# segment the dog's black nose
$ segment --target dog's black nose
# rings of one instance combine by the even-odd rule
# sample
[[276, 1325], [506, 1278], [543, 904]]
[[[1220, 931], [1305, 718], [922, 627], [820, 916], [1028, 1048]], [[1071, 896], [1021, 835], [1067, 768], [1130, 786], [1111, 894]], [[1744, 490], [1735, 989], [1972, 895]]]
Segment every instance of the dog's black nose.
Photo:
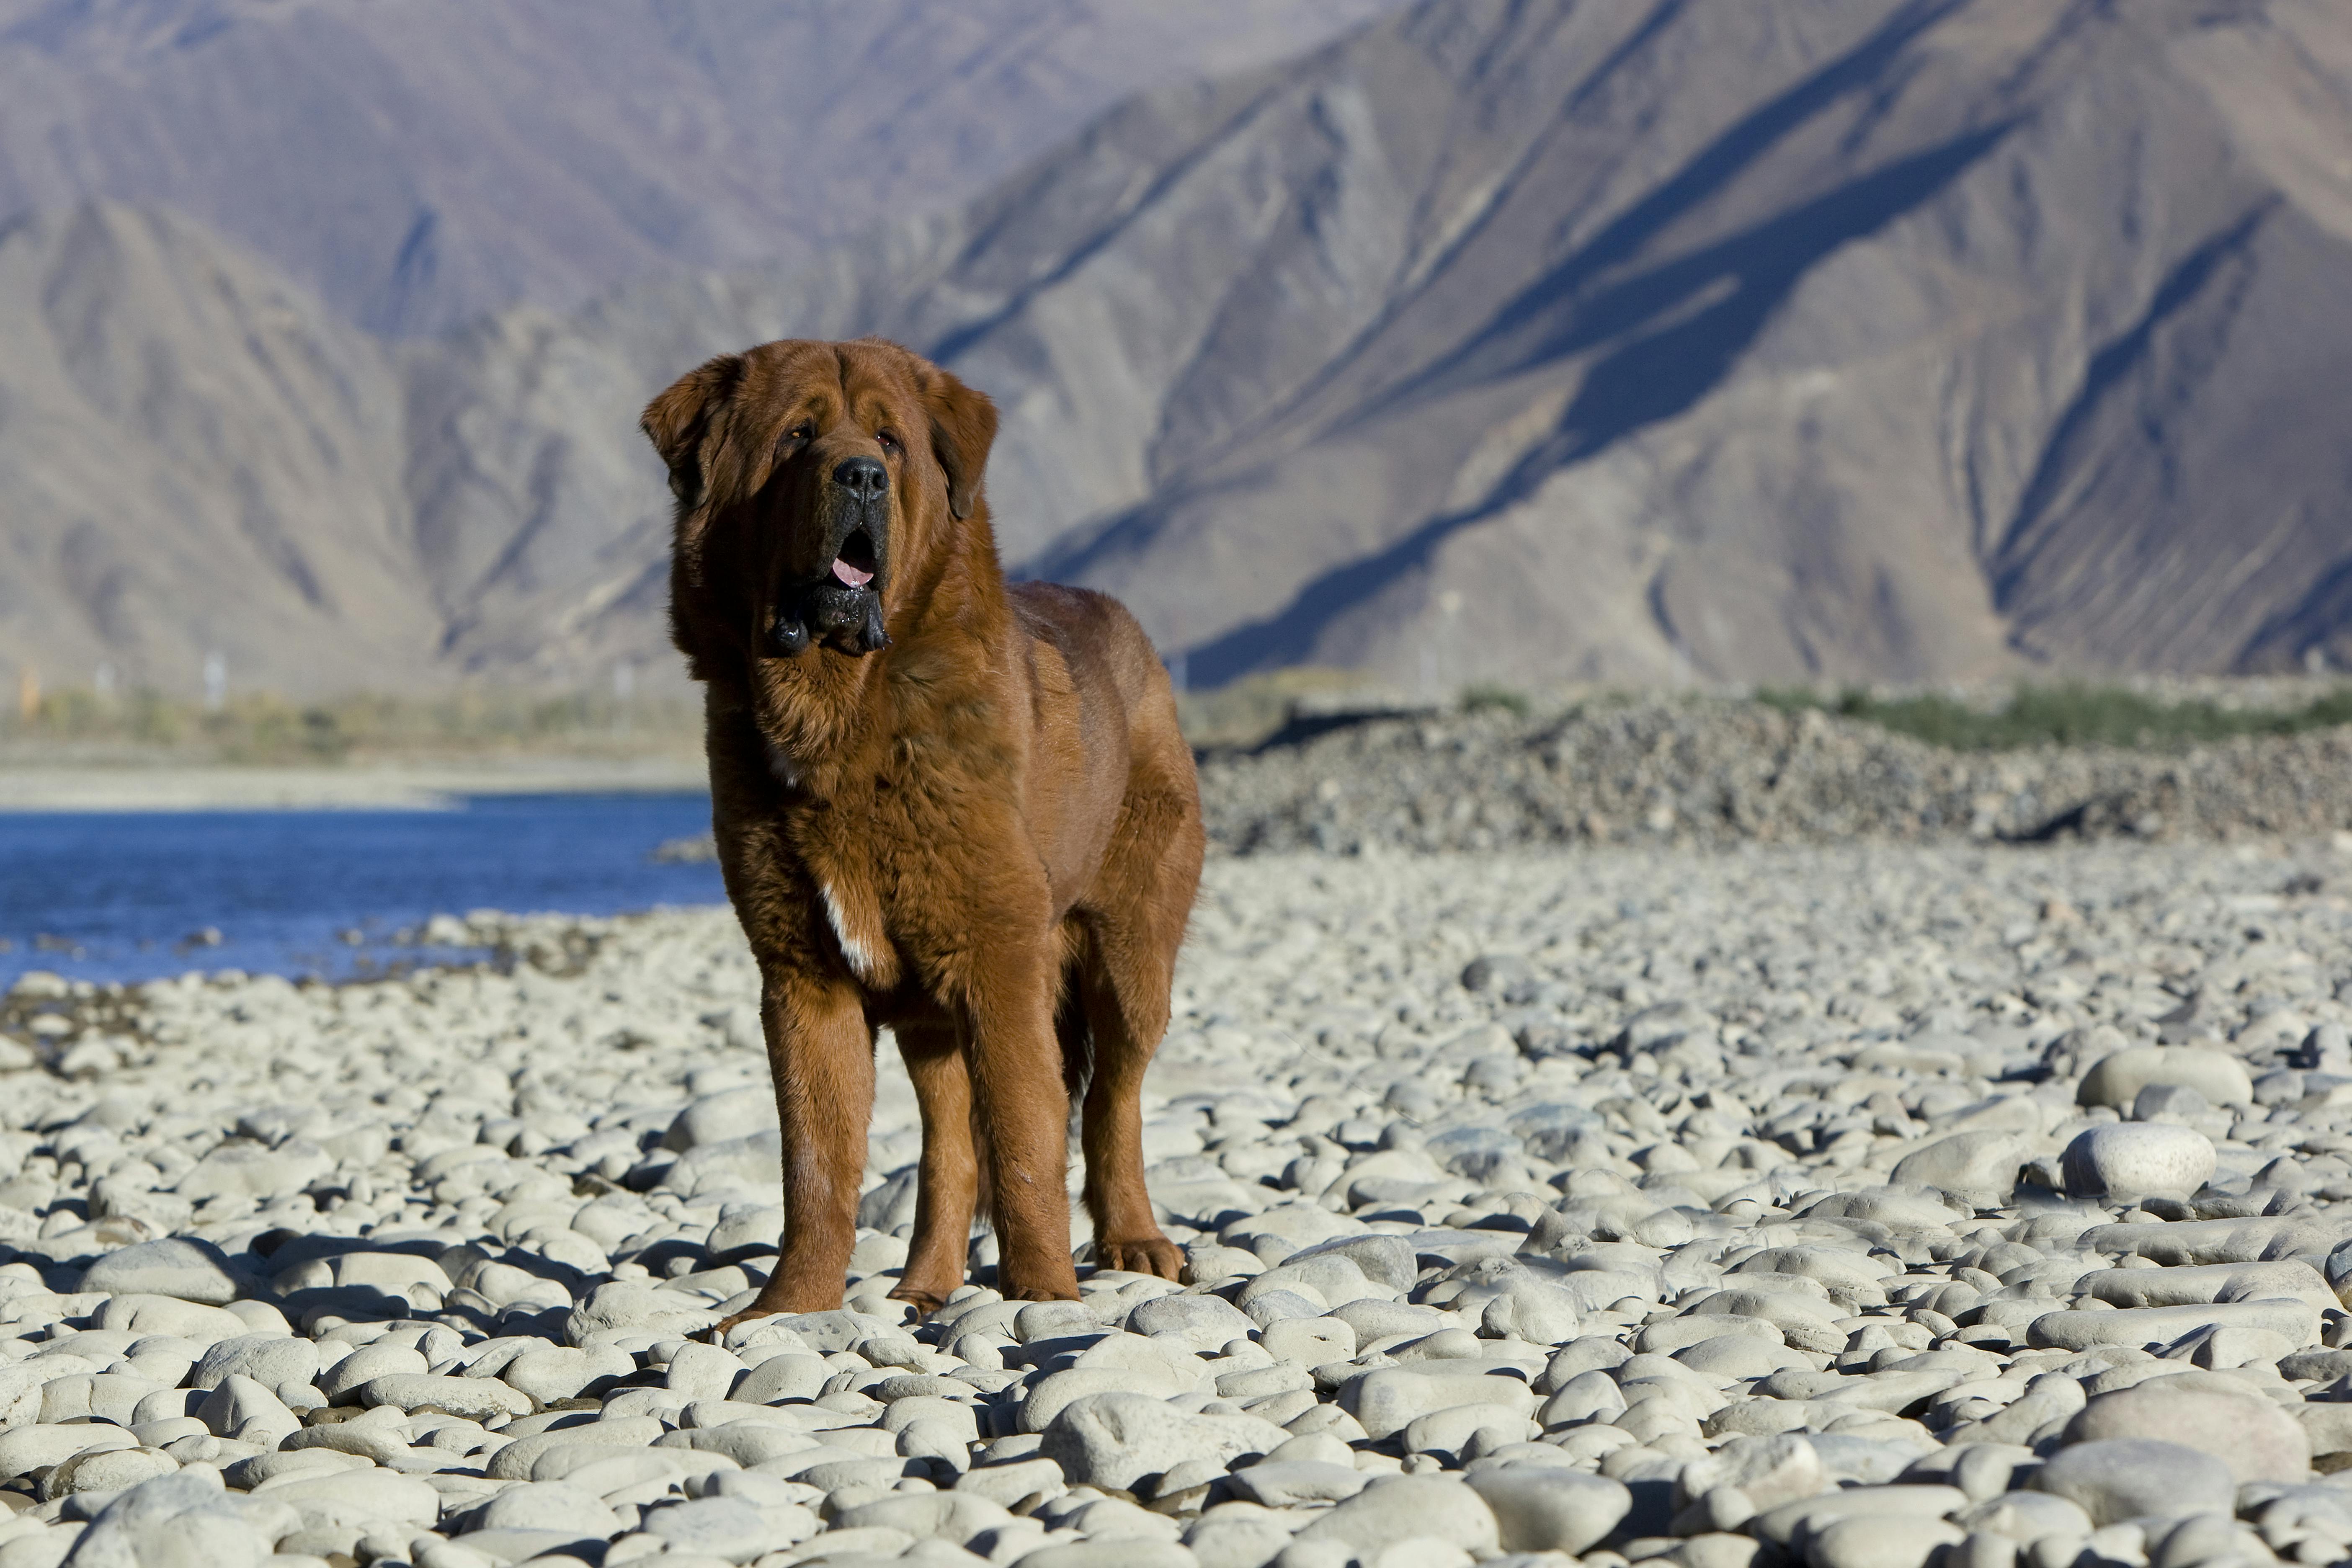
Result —
[[860, 500], [871, 501], [880, 500], [887, 491], [888, 481], [887, 470], [879, 459], [869, 457], [856, 457], [845, 459], [835, 468], [832, 475], [833, 482], [849, 490]]

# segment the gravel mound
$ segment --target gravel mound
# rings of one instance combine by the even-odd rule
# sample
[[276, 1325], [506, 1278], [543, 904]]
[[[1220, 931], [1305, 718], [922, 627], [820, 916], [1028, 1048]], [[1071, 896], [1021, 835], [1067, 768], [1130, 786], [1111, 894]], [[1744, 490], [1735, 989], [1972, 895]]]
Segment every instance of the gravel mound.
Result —
[[1150, 1189], [1190, 1263], [1189, 1284], [1083, 1268], [1080, 1302], [1011, 1303], [987, 1288], [992, 1239], [972, 1242], [977, 1279], [927, 1322], [886, 1300], [912, 1222], [916, 1104], [887, 1057], [846, 1309], [707, 1333], [775, 1263], [778, 1156], [746, 952], [723, 910], [592, 922], [468, 919], [512, 963], [327, 988], [227, 974], [104, 991], [28, 975], [0, 1012], [14, 1051], [0, 1114], [0, 1563], [908, 1563], [1408, 1568], [1444, 1563], [1756, 1565], [2322, 1563], [2352, 1552], [2352, 863], [2333, 848], [2097, 844], [2065, 847], [1633, 847], [1552, 856], [1228, 858], [1211, 867], [1146, 1105]]
[[2352, 829], [2352, 729], [2247, 739], [2172, 753], [2091, 747], [1963, 754], [1816, 710], [1788, 711], [1759, 703], [1698, 700], [1590, 707], [1533, 720], [1504, 710], [1374, 720], [1317, 731], [1308, 724], [1251, 752], [1212, 754], [1202, 762], [1203, 804], [1213, 844], [1228, 852], [1460, 850], [1641, 841], [1843, 843], [1853, 839], [2042, 841], [2063, 837], [2213, 839]]

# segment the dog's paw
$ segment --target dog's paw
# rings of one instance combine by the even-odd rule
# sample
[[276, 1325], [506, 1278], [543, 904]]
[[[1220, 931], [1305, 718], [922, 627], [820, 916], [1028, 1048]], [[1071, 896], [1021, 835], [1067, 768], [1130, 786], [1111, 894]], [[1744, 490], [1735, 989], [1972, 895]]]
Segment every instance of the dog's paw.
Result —
[[795, 1299], [788, 1295], [771, 1300], [764, 1297], [755, 1300], [743, 1310], [722, 1320], [709, 1331], [709, 1342], [725, 1346], [730, 1332], [740, 1327], [775, 1316], [787, 1316], [838, 1309], [843, 1303], [837, 1292], [829, 1300]]
[[1097, 1267], [1155, 1276], [1173, 1281], [1180, 1279], [1186, 1260], [1181, 1249], [1164, 1237], [1155, 1237], [1122, 1241], [1097, 1241], [1096, 1250]]
[[924, 1288], [919, 1285], [904, 1283], [887, 1293], [887, 1299], [906, 1302], [914, 1308], [919, 1317], [926, 1317], [938, 1310], [945, 1304], [945, 1295]]
[[777, 1314], [772, 1310], [754, 1307], [730, 1316], [713, 1325], [707, 1332], [708, 1342], [724, 1347], [730, 1331]]

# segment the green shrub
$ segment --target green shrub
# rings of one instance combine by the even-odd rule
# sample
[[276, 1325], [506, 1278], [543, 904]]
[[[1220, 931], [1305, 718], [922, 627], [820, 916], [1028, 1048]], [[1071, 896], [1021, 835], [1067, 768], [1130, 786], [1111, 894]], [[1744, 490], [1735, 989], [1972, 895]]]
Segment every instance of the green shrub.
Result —
[[2204, 698], [2168, 700], [2125, 688], [2071, 683], [2044, 686], [2021, 685], [2000, 708], [1986, 710], [1936, 692], [1883, 699], [1859, 688], [1848, 688], [1832, 699], [1801, 689], [1762, 689], [1756, 700], [1786, 711], [1820, 709], [1955, 751], [2002, 751], [2045, 745], [2103, 745], [2137, 749], [2175, 749], [2247, 735], [2286, 734], [2352, 722], [2352, 687], [2340, 689], [2299, 709], [2227, 707]]
[[1486, 710], [1499, 710], [1523, 717], [1530, 711], [1530, 701], [1525, 693], [1498, 683], [1482, 682], [1467, 686], [1461, 694], [1460, 706], [1465, 712], [1472, 713]]

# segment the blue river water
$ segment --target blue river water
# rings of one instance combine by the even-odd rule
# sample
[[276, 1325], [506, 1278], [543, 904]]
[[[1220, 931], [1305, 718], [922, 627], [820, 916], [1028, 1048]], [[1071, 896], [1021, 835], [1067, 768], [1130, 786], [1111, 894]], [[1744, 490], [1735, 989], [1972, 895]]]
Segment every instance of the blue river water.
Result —
[[696, 795], [564, 795], [469, 797], [456, 809], [431, 811], [287, 811], [0, 815], [0, 989], [30, 968], [95, 980], [141, 980], [202, 968], [342, 978], [424, 955], [390, 939], [434, 914], [484, 910], [601, 915], [725, 900], [713, 864], [656, 862], [652, 852], [664, 842], [709, 831], [709, 797]]

